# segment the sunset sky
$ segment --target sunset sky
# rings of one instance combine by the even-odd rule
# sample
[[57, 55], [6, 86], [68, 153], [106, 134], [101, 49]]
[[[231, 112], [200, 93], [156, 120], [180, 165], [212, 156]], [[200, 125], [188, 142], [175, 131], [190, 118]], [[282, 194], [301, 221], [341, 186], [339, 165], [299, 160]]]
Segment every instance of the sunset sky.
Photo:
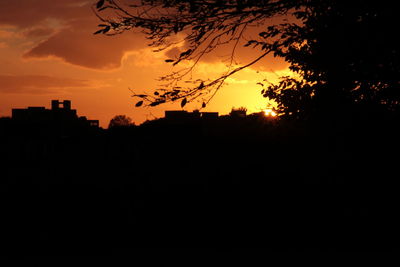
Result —
[[[135, 108], [136, 99], [132, 98], [130, 88], [137, 93], [152, 92], [159, 83], [156, 78], [169, 73], [173, 67], [164, 61], [173, 51], [154, 53], [142, 34], [130, 32], [115, 36], [92, 35], [97, 29], [98, 19], [91, 10], [91, 5], [97, 1], [73, 0], [0, 0], [0, 116], [11, 116], [11, 108], [24, 108], [30, 106], [44, 106], [49, 108], [51, 99], [72, 100], [72, 107], [78, 111], [78, 115], [100, 120], [100, 125], [105, 128], [113, 116], [121, 114], [131, 117], [135, 123], [139, 124], [148, 119], [164, 117], [164, 110], [180, 109], [179, 103], [163, 105], [152, 108]], [[232, 108], [246, 106], [250, 112], [257, 112], [266, 107], [266, 100], [260, 95], [261, 87], [256, 83], [266, 78], [273, 82], [277, 77], [288, 73], [287, 64], [278, 59], [269, 57], [251, 68], [243, 71], [228, 79], [228, 83], [214, 98], [204, 111], [216, 111], [226, 115]], [[202, 78], [213, 77], [224, 71], [229, 50], [224, 48], [209, 56], [198, 64], [195, 74]], [[258, 51], [251, 48], [242, 48], [237, 51], [236, 60], [241, 63], [246, 63], [257, 55]], [[190, 111], [200, 107], [200, 103], [191, 103], [184, 107]]]

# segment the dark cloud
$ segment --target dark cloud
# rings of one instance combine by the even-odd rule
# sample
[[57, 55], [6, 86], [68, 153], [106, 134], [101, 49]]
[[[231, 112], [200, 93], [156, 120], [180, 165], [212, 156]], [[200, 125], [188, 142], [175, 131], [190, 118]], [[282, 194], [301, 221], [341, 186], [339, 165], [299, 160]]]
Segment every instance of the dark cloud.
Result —
[[146, 46], [143, 40], [131, 33], [112, 37], [106, 36], [93, 35], [88, 26], [83, 24], [82, 27], [74, 27], [66, 28], [60, 31], [46, 40], [40, 43], [24, 54], [24, 58], [39, 58], [51, 56], [58, 57], [71, 64], [77, 65], [89, 68], [106, 70], [121, 67], [121, 61], [125, 52]]
[[55, 19], [64, 21], [86, 16], [88, 12], [85, 10], [89, 8], [92, 1], [78, 0], [2, 0], [0, 2], [0, 25], [7, 25], [16, 26], [20, 28], [27, 28], [43, 22], [48, 19]]
[[[143, 36], [129, 32], [112, 37], [92, 34], [97, 30], [98, 18], [92, 13], [91, 5], [96, 1], [78, 0], [0, 0], [0, 25], [12, 25], [21, 31], [24, 37], [34, 44], [25, 52], [23, 58], [30, 59], [52, 57], [60, 58], [68, 63], [94, 69], [106, 70], [119, 68], [123, 57], [126, 52], [146, 47], [147, 42]], [[205, 62], [229, 62], [233, 45], [232, 41], [229, 45], [218, 47], [214, 52], [207, 54], [201, 59]], [[243, 48], [243, 43], [237, 46], [235, 57], [235, 63], [246, 64], [255, 59], [260, 53], [259, 49]], [[260, 70], [283, 69], [288, 65], [280, 59], [276, 59], [271, 56], [251, 67]], [[173, 58], [183, 52], [176, 48], [167, 52], [167, 57]], [[258, 35], [259, 28], [249, 28], [245, 35]], [[188, 47], [187, 43], [180, 49], [184, 51]]]
[[94, 1], [74, 0], [21, 0], [17, 1], [13, 0], [0, 0], [0, 25], [10, 25], [16, 27], [21, 31], [23, 37], [28, 40], [33, 41], [33, 46], [24, 53], [23, 58], [30, 59], [52, 57], [59, 58], [71, 64], [77, 65], [89, 68], [106, 70], [120, 67], [123, 56], [126, 52], [147, 46], [144, 38], [129, 32], [122, 35], [111, 37], [100, 35], [92, 35], [97, 29], [98, 19], [93, 13], [91, 7]]
[[51, 93], [57, 89], [80, 88], [91, 86], [89, 80], [76, 79], [61, 77], [57, 77], [42, 75], [0, 75], [0, 93], [5, 93], [16, 94], [20, 93], [41, 94]]
[[182, 54], [183, 50], [176, 47], [175, 47], [173, 48], [172, 48], [166, 51], [165, 56], [166, 54], [167, 59], [177, 59], [179, 56], [181, 52]]

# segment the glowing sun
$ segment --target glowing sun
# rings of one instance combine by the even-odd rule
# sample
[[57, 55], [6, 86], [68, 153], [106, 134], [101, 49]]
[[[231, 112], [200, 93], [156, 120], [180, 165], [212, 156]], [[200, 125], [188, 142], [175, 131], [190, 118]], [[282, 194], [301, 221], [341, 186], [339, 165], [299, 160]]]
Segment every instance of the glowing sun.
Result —
[[270, 117], [276, 117], [277, 115], [277, 113], [272, 109], [268, 109], [270, 108], [263, 110], [265, 116]]

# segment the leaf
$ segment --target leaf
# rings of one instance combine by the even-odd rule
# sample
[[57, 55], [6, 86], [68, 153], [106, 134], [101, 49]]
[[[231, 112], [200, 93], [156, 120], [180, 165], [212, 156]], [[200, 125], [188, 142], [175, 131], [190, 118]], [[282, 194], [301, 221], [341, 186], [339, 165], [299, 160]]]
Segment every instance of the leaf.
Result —
[[95, 35], [103, 32], [103, 29], [99, 30], [93, 33]]
[[103, 33], [107, 33], [110, 29], [110, 26], [108, 26], [103, 29]]
[[144, 101], [140, 101], [138, 102], [137, 102], [135, 106], [138, 107], [142, 106], [143, 102]]
[[253, 44], [258, 43], [256, 40], [250, 40], [243, 46], [246, 47], [247, 47]]
[[205, 87], [204, 82], [202, 81], [198, 88], [199, 90]]
[[177, 65], [181, 60], [177, 60], [177, 61], [173, 63], [173, 66]]
[[185, 97], [181, 102], [181, 106], [182, 108], [187, 104], [187, 100]]
[[98, 9], [99, 9], [104, 5], [105, 1], [106, 0], [101, 0], [97, 2], [96, 7]]
[[194, 26], [192, 29], [193, 31], [198, 30], [204, 27], [200, 25], [196, 25], [198, 26]]
[[180, 58], [184, 57], [188, 55], [192, 52], [192, 49], [188, 49], [187, 51], [181, 53], [179, 57]]
[[161, 101], [156, 101], [151, 103], [150, 106], [153, 107], [159, 105], [166, 102], [164, 101], [166, 100], [159, 100]]
[[195, 43], [196, 42], [200, 41], [203, 36], [204, 36], [206, 32], [204, 31], [202, 31], [202, 33], [201, 31], [195, 39]]
[[173, 90], [175, 91], [171, 92], [171, 96], [175, 96], [179, 94], [180, 92], [180, 90]]

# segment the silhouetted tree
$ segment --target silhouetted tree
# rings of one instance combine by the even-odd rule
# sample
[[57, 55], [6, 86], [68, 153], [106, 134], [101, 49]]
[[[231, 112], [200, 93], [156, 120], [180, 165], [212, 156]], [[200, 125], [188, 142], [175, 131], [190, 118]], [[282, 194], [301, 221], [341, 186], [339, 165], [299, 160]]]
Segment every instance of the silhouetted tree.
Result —
[[355, 109], [370, 110], [398, 110], [400, 98], [399, 81], [400, 68], [399, 61], [399, 50], [400, 44], [394, 33], [397, 27], [396, 9], [392, 1], [359, 1], [317, 0], [306, 8], [294, 14], [304, 25], [281, 25], [272, 27], [269, 32], [284, 32], [288, 45], [279, 47], [274, 52], [290, 63], [290, 69], [300, 74], [300, 79], [295, 79], [291, 77], [283, 77], [279, 84], [266, 86], [263, 92], [265, 96], [277, 100], [280, 109], [291, 115], [302, 117], [318, 113], [325, 115], [345, 115]]
[[125, 115], [116, 115], [110, 120], [108, 128], [123, 127], [127, 127], [132, 126], [135, 124], [131, 121], [133, 120]]
[[[236, 0], [186, 1], [164, 0], [143, 0], [138, 5], [123, 5], [113, 0], [97, 1], [97, 14], [102, 21], [101, 28], [97, 33], [112, 35], [140, 27], [151, 41], [151, 45], [161, 51], [177, 43], [171, 37], [182, 32], [188, 48], [175, 59], [166, 59], [174, 65], [184, 60], [191, 60], [195, 64], [188, 69], [174, 72], [160, 79], [166, 82], [166, 87], [157, 89], [153, 95], [141, 94], [133, 94], [141, 99], [136, 106], [146, 105], [155, 106], [162, 103], [180, 100], [182, 107], [194, 99], [203, 98], [203, 108], [225, 82], [226, 78], [243, 69], [252, 65], [269, 54], [281, 57], [290, 63], [290, 69], [298, 74], [298, 78], [283, 77], [279, 84], [263, 84], [262, 95], [278, 102], [279, 113], [301, 118], [319, 112], [328, 113], [334, 110], [350, 110], [355, 103], [359, 106], [372, 106], [392, 110], [398, 109], [400, 99], [399, 86], [399, 42], [395, 35], [397, 20], [394, 3], [390, 1], [378, 1], [302, 0]], [[195, 65], [205, 54], [226, 43], [233, 43], [231, 63], [226, 72], [215, 80], [190, 80], [189, 86], [182, 86], [179, 82], [192, 71]], [[258, 26], [261, 30], [257, 39], [248, 40], [245, 45], [260, 49], [260, 56], [247, 64], [238, 66], [233, 63], [235, 48], [243, 38], [244, 31], [251, 26]], [[276, 20], [274, 24], [269, 18], [286, 16], [287, 20]], [[112, 11], [113, 15], [99, 15], [106, 9]]]
[[230, 111], [230, 116], [237, 117], [245, 117], [247, 112], [247, 108], [243, 107], [238, 107], [240, 108], [232, 108], [231, 113]]

